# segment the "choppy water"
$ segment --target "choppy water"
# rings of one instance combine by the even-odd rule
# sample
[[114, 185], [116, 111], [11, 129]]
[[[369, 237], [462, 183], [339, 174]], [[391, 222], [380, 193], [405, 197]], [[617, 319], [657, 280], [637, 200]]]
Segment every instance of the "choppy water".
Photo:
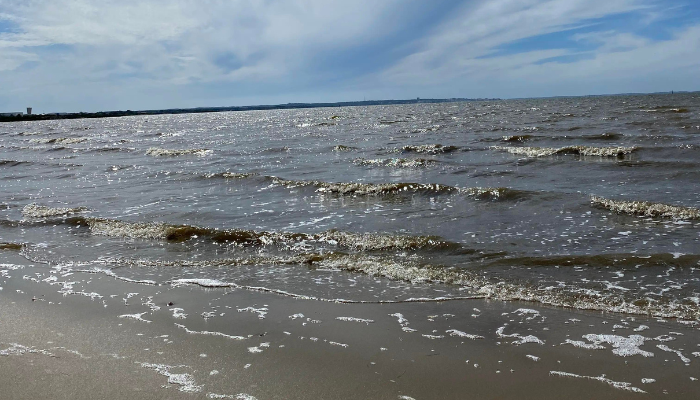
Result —
[[171, 115], [0, 124], [0, 240], [3, 251], [17, 251], [32, 262], [80, 268], [145, 282], [189, 282], [215, 286], [253, 287], [289, 295], [330, 300], [388, 302], [424, 298], [483, 297], [526, 300], [578, 308], [698, 319], [700, 315], [700, 98], [699, 94], [574, 98]]

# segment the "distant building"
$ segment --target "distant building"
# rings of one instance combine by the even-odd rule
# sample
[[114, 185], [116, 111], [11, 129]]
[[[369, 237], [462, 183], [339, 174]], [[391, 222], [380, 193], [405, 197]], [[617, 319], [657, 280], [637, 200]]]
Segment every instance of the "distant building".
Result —
[[32, 115], [32, 107], [27, 107], [27, 113], [25, 114], [29, 115]]
[[17, 116], [21, 116], [25, 113], [21, 112], [7, 112], [5, 113], [0, 113], [0, 116], [11, 116], [9, 117]]

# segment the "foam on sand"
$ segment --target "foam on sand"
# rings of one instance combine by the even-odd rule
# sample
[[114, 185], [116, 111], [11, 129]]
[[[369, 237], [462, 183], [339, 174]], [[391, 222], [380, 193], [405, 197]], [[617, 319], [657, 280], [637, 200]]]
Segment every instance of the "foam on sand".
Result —
[[173, 366], [162, 364], [140, 363], [140, 367], [154, 370], [160, 374], [168, 378], [168, 383], [179, 386], [178, 390], [182, 392], [191, 393], [197, 393], [201, 391], [203, 386], [197, 385], [192, 375], [187, 373], [181, 373], [179, 374], [171, 372], [171, 369], [179, 368], [183, 368], [186, 366]]
[[246, 400], [257, 400], [257, 398], [251, 395], [243, 393], [241, 393], [234, 395], [217, 394], [213, 393], [208, 393], [207, 396], [208, 399], [225, 399]]
[[559, 371], [550, 371], [550, 375], [555, 376], [565, 377], [586, 379], [595, 380], [605, 383], [617, 389], [639, 393], [647, 393], [639, 388], [631, 386], [631, 383], [625, 382], [619, 382], [613, 381], [605, 377], [605, 374], [598, 377], [586, 376], [565, 372]]
[[484, 339], [484, 336], [469, 334], [455, 329], [451, 329], [446, 331], [450, 336], [454, 336], [462, 338], [465, 338], [473, 340], [480, 339]]
[[514, 338], [518, 339], [510, 343], [518, 346], [523, 344], [532, 343], [543, 345], [546, 343], [533, 335], [528, 335], [524, 336], [520, 334], [516, 333], [510, 334], [503, 334], [506, 326], [502, 326], [497, 329], [496, 333], [499, 338]]
[[690, 359], [683, 355], [683, 353], [679, 350], [672, 349], [665, 345], [661, 344], [660, 344], [656, 346], [656, 347], [664, 351], [674, 353], [680, 358], [682, 362], [683, 362], [687, 365], [691, 363]]
[[25, 346], [15, 343], [11, 343], [9, 348], [0, 350], [0, 356], [17, 356], [27, 354], [27, 353], [32, 354], [40, 354], [52, 357], [54, 357], [54, 354], [47, 351], [48, 350], [37, 349], [33, 347], [29, 347]]
[[128, 314], [120, 315], [119, 318], [133, 319], [134, 320], [143, 322], [147, 323], [151, 323], [152, 321], [144, 319], [143, 316], [149, 312], [144, 312], [142, 313], [132, 314]]
[[196, 331], [188, 329], [187, 327], [181, 324], [176, 323], [175, 326], [186, 331], [189, 334], [199, 335], [214, 336], [218, 336], [237, 341], [246, 340], [253, 335], [248, 336], [248, 337], [228, 335], [220, 332], [210, 331]]
[[644, 343], [644, 342], [651, 339], [640, 335], [631, 335], [627, 337], [615, 335], [587, 334], [582, 336], [583, 338], [593, 343], [594, 347], [586, 347], [589, 348], [600, 348], [599, 346], [604, 343], [611, 344], [613, 348], [613, 354], [623, 357], [627, 357], [637, 355], [641, 355], [645, 357], [654, 357], [653, 353], [639, 349]]
[[357, 322], [364, 323], [368, 325], [375, 322], [374, 320], [366, 319], [351, 317], [336, 317], [336, 320], [351, 322]]

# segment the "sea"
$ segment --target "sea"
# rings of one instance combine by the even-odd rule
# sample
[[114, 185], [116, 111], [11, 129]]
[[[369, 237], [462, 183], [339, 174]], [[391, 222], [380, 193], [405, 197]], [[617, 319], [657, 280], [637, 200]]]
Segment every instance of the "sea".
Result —
[[662, 318], [695, 327], [700, 319], [700, 93], [601, 96], [206, 113], [0, 123], [0, 260], [7, 274], [27, 264], [41, 273], [23, 278], [67, 296], [78, 295], [97, 302], [104, 296], [70, 280], [77, 272], [145, 286], [188, 286], [187, 296], [204, 296], [212, 289], [250, 290], [297, 300], [354, 304], [449, 302], [457, 308], [460, 299], [483, 299], [559, 309], [573, 314], [589, 310], [622, 317]]

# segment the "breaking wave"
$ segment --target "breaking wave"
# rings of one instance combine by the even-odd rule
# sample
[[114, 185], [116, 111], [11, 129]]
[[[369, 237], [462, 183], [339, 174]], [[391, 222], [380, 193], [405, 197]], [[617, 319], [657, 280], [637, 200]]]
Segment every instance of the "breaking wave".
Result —
[[441, 153], [447, 153], [456, 151], [460, 149], [458, 146], [444, 146], [440, 144], [428, 144], [424, 145], [410, 145], [404, 146], [400, 149], [397, 149], [397, 151], [405, 152], [424, 153], [434, 154]]
[[49, 144], [75, 144], [84, 142], [88, 140], [87, 138], [77, 137], [67, 137], [63, 138], [40, 138], [30, 139], [30, 143]]
[[502, 137], [502, 141], [507, 142], [524, 142], [530, 140], [535, 136], [531, 135], [511, 135], [509, 136], [504, 136]]
[[[424, 194], [428, 195], [451, 194], [460, 194], [482, 200], [517, 200], [531, 197], [533, 192], [503, 187], [479, 187], [463, 188], [440, 184], [404, 182], [390, 183], [329, 182], [316, 180], [300, 180], [288, 179], [255, 173], [231, 172], [218, 172], [220, 173], [191, 174], [197, 179], [224, 179], [228, 180], [257, 178], [263, 181], [268, 182], [273, 186], [279, 186], [287, 188], [312, 187], [319, 193], [332, 194], [344, 196], [388, 196], [406, 194]], [[187, 174], [187, 172], [177, 171], [178, 172], [164, 171], [160, 173], [167, 175], [174, 174]]]
[[622, 157], [635, 151], [637, 147], [604, 147], [582, 146], [569, 146], [557, 148], [535, 147], [512, 147], [494, 146], [493, 149], [506, 151], [512, 154], [523, 155], [530, 157], [545, 157], [559, 154], [563, 155], [568, 154], [572, 154], [584, 156], [611, 157]]
[[591, 196], [591, 204], [595, 206], [604, 208], [617, 213], [643, 216], [650, 217], [663, 217], [677, 219], [700, 219], [700, 209], [690, 207], [676, 206], [659, 203], [655, 203], [643, 201], [627, 201], [606, 199], [598, 196]]
[[212, 153], [212, 150], [206, 149], [171, 149], [153, 148], [149, 148], [146, 152], [147, 155], [156, 156], [154, 157], [167, 156], [194, 155], [201, 156], [205, 156]]
[[21, 212], [24, 217], [31, 218], [42, 218], [62, 216], [83, 212], [88, 210], [84, 207], [70, 208], [54, 208], [46, 206], [42, 206], [35, 203], [24, 206]]
[[97, 235], [143, 239], [158, 239], [173, 242], [183, 242], [191, 239], [204, 238], [220, 243], [257, 246], [276, 245], [291, 245], [299, 243], [315, 243], [328, 244], [345, 248], [367, 251], [389, 250], [442, 249], [460, 249], [461, 245], [433, 236], [419, 236], [366, 233], [355, 233], [332, 230], [314, 234], [306, 233], [274, 232], [257, 231], [238, 229], [223, 230], [186, 225], [175, 225], [153, 222], [145, 223], [96, 218], [72, 217], [65, 222], [74, 225], [87, 225], [93, 234]]
[[341, 145], [337, 145], [333, 147], [332, 151], [337, 152], [346, 152], [353, 151], [357, 149], [356, 147]]
[[[331, 252], [323, 254], [308, 253], [286, 256], [254, 256], [246, 258], [232, 258], [202, 261], [198, 260], [185, 260], [171, 261], [128, 259], [105, 259], [98, 261], [103, 263], [147, 267], [164, 267], [203, 268], [231, 266], [280, 265], [299, 265], [314, 269], [358, 273], [416, 284], [431, 283], [454, 285], [463, 287], [467, 296], [462, 298], [484, 298], [508, 301], [528, 301], [549, 305], [584, 310], [591, 310], [693, 320], [700, 318], [700, 308], [697, 303], [684, 301], [667, 301], [663, 299], [653, 299], [642, 294], [622, 296], [618, 293], [606, 293], [575, 290], [575, 288], [557, 289], [540, 285], [488, 277], [480, 273], [441, 265], [426, 264], [410, 259], [379, 256], [364, 253], [352, 254]], [[254, 290], [261, 290], [296, 297], [318, 300], [326, 300], [309, 296], [297, 295], [280, 290], [240, 285], [236, 283], [209, 279], [190, 279], [188, 280], [175, 280], [173, 284], [195, 284], [206, 287], [235, 287]], [[330, 301], [354, 303], [363, 301], [341, 300], [329, 300]], [[444, 297], [438, 300], [453, 300], [457, 298]]]
[[367, 195], [371, 196], [388, 195], [393, 195], [405, 193], [448, 194], [457, 193], [481, 199], [506, 200], [514, 200], [524, 198], [530, 196], [531, 192], [507, 188], [484, 188], [480, 187], [468, 188], [461, 188], [439, 184], [407, 183], [386, 183], [382, 184], [364, 183], [333, 183], [321, 181], [303, 181], [289, 180], [273, 177], [268, 177], [274, 184], [290, 188], [304, 186], [313, 186], [317, 187], [317, 192], [344, 195]]
[[416, 159], [394, 158], [388, 159], [368, 159], [360, 158], [353, 161], [355, 164], [365, 166], [378, 166], [402, 168], [416, 168], [432, 166], [436, 163], [434, 160], [424, 159], [420, 158]]
[[221, 173], [216, 173], [204, 174], [203, 177], [207, 179], [217, 178], [230, 179], [245, 179], [259, 175], [256, 173], [244, 173], [224, 172]]
[[5, 242], [0, 242], [0, 250], [21, 250], [24, 246], [25, 245], [19, 243]]

